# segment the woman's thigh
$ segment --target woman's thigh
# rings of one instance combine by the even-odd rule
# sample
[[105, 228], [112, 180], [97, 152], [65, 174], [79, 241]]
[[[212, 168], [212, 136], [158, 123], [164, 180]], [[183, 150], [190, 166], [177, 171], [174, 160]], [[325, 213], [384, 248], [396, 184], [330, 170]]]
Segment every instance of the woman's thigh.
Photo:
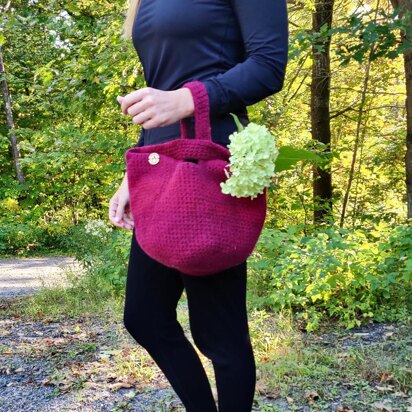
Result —
[[165, 331], [168, 324], [176, 320], [176, 306], [182, 294], [184, 286], [179, 272], [173, 268], [169, 268], [154, 260], [146, 254], [137, 241], [133, 232], [127, 273], [125, 302], [124, 311], [124, 323], [129, 332], [136, 337], [143, 334]]
[[250, 351], [250, 344], [246, 302], [247, 280], [247, 261], [215, 275], [197, 277], [186, 275], [182, 276], [187, 295], [191, 333], [196, 344], [203, 353], [213, 360], [227, 360], [229, 355], [239, 351]]

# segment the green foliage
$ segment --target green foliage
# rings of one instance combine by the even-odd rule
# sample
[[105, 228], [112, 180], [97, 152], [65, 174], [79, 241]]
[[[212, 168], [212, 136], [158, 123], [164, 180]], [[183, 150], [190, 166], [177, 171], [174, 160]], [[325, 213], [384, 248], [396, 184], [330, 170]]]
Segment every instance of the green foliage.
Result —
[[72, 2], [48, 2], [40, 0], [32, 3], [15, 2], [12, 7], [0, 15], [0, 30], [4, 35], [3, 55], [7, 80], [10, 91], [15, 131], [21, 156], [22, 169], [26, 184], [19, 185], [15, 176], [4, 106], [0, 99], [0, 200], [12, 199], [18, 206], [14, 211], [2, 206], [0, 221], [1, 230], [0, 251], [4, 253], [25, 253], [39, 249], [59, 246], [59, 239], [67, 228], [91, 218], [98, 218], [106, 214], [108, 199], [113, 193], [124, 172], [124, 152], [137, 141], [138, 127], [122, 115], [115, 96], [130, 92], [144, 83], [141, 67], [131, 42], [125, 43], [120, 37], [126, 4], [122, 2], [99, 2], [85, 1], [74, 6]]
[[91, 219], [85, 224], [80, 224], [69, 229], [66, 239], [65, 244], [68, 249], [72, 250], [76, 258], [87, 271], [87, 276], [95, 278], [97, 287], [119, 294], [124, 290], [126, 277], [131, 238], [130, 232], [108, 226], [104, 221], [97, 219]]
[[339, 46], [337, 53], [343, 65], [347, 65], [351, 59], [362, 62], [368, 54], [371, 61], [375, 60], [381, 57], [392, 59], [397, 57], [408, 49], [412, 47], [412, 44], [406, 37], [404, 42], [399, 42], [398, 37], [398, 31], [402, 30], [410, 34], [411, 30], [410, 28], [412, 13], [407, 11], [401, 18], [400, 13], [401, 9], [399, 7], [388, 14], [384, 9], [361, 11], [355, 13], [349, 16], [344, 26], [330, 30], [330, 34], [346, 33], [347, 37], [339, 42]]
[[44, 238], [44, 232], [37, 227], [34, 223], [30, 222], [25, 223], [7, 222], [3, 221], [0, 226], [0, 253], [5, 255], [12, 254], [19, 254], [26, 253], [33, 249], [38, 249], [40, 245], [40, 239]]
[[62, 251], [63, 246], [62, 243], [67, 229], [72, 223], [68, 218], [71, 214], [67, 208], [62, 208], [59, 212], [59, 220], [51, 220], [47, 218], [47, 211], [35, 204], [31, 209], [23, 209], [17, 200], [12, 198], [5, 198], [0, 204], [0, 254], [5, 255], [29, 255], [35, 253], [43, 253], [51, 249]]
[[[365, 6], [356, 8], [354, 12], [342, 17], [342, 21], [330, 29], [326, 23], [321, 26], [319, 32], [298, 29], [289, 53], [294, 57], [305, 51], [310, 47], [314, 48], [315, 53], [321, 53], [325, 51], [325, 44], [333, 38], [337, 44], [336, 53], [342, 66], [347, 66], [353, 59], [360, 64], [366, 57], [373, 61], [383, 57], [389, 59], [394, 59], [412, 47], [410, 39], [412, 12], [407, 11], [401, 16], [399, 7], [388, 12], [382, 7], [375, 9]], [[406, 36], [403, 42], [399, 41], [399, 30], [406, 32]]]
[[322, 158], [314, 152], [309, 150], [292, 147], [292, 146], [285, 145], [279, 148], [279, 152], [275, 162], [275, 168], [277, 172], [279, 172], [292, 169], [294, 165], [298, 162], [302, 160], [310, 160], [315, 162], [319, 164], [322, 162]]
[[334, 227], [326, 227], [307, 235], [301, 235], [299, 227], [289, 227], [286, 232], [274, 229], [265, 229], [260, 239], [255, 253], [250, 260], [256, 292], [260, 299], [260, 303], [275, 310], [287, 309], [297, 312], [298, 316], [306, 321], [306, 329], [310, 331], [318, 328], [322, 319], [332, 318], [345, 327], [352, 328], [361, 324], [363, 320], [373, 319], [381, 321], [386, 319], [407, 317], [411, 302], [412, 278], [412, 226], [404, 225], [392, 228], [384, 224], [380, 224], [370, 232], [360, 229], [351, 230]]
[[[379, 262], [381, 270], [385, 271], [388, 275], [399, 281], [408, 285], [412, 284], [412, 225], [401, 225], [394, 228], [389, 234], [386, 240], [379, 245], [379, 250], [383, 260]], [[380, 233], [375, 231], [374, 235], [378, 238], [380, 237]], [[409, 289], [409, 293], [412, 293], [412, 289]]]

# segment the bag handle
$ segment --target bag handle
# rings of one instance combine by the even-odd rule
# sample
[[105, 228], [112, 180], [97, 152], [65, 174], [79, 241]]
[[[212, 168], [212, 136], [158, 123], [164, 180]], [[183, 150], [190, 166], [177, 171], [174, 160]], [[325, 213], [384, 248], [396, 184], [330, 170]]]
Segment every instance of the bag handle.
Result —
[[[211, 135], [209, 104], [209, 99], [206, 87], [201, 81], [191, 81], [183, 84], [182, 88], [187, 88], [191, 91], [194, 103], [195, 136], [195, 139], [212, 140]], [[186, 122], [187, 118], [181, 120], [180, 122], [181, 138], [189, 138], [189, 127]]]

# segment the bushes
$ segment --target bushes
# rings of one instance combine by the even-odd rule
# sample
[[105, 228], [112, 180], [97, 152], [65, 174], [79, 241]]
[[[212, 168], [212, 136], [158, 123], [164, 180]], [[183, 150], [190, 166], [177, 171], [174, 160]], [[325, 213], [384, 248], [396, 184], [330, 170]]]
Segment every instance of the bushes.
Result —
[[84, 224], [80, 224], [69, 229], [65, 242], [67, 249], [71, 250], [75, 257], [87, 271], [87, 275], [95, 278], [96, 285], [101, 288], [111, 290], [114, 294], [118, 295], [124, 291], [131, 240], [131, 232], [116, 228], [99, 219], [93, 219]]
[[43, 232], [32, 223], [22, 223], [10, 221], [2, 221], [0, 227], [0, 254], [22, 254], [27, 252], [40, 246], [40, 241], [43, 237]]
[[62, 253], [63, 243], [67, 230], [72, 224], [69, 214], [71, 212], [66, 208], [62, 208], [57, 211], [47, 210], [40, 206], [36, 205], [29, 209], [23, 209], [17, 200], [12, 198], [7, 198], [0, 202], [0, 255], [19, 255], [19, 256], [45, 253], [51, 250]]
[[306, 320], [306, 330], [310, 331], [318, 327], [322, 319], [329, 317], [337, 320], [339, 324], [348, 328], [361, 325], [362, 319], [389, 320], [410, 317], [412, 281], [412, 226], [402, 225], [392, 229], [381, 223], [372, 231], [358, 229], [348, 230], [335, 227], [328, 227], [307, 236], [299, 235], [299, 227], [291, 227], [285, 232], [274, 229], [265, 229], [260, 239], [255, 252], [250, 259], [252, 275], [251, 283], [258, 297], [258, 304], [277, 310], [284, 309], [296, 311], [297, 317]]

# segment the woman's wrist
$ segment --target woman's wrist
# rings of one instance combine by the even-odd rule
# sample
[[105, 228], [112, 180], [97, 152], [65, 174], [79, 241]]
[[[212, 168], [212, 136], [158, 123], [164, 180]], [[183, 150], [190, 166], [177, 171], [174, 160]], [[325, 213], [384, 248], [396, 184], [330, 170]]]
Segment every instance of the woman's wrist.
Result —
[[127, 182], [127, 172], [125, 172], [123, 179], [121, 183], [121, 186], [124, 186]]
[[180, 118], [184, 118], [192, 116], [194, 113], [194, 103], [191, 91], [187, 88], [183, 87], [174, 91], [174, 93], [176, 93], [178, 103], [177, 106], [178, 107], [181, 114]]

